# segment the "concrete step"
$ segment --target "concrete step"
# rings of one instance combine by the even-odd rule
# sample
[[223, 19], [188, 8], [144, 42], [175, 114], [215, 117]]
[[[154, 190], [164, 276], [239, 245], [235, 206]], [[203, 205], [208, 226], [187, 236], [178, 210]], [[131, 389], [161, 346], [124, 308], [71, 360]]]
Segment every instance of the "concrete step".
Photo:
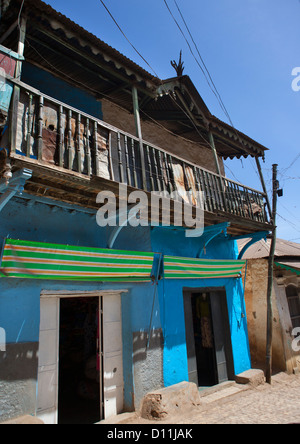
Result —
[[200, 387], [198, 388], [199, 392], [199, 394], [201, 398], [206, 397], [229, 388], [230, 387], [232, 387], [236, 385], [235, 381], [228, 381], [209, 387]]

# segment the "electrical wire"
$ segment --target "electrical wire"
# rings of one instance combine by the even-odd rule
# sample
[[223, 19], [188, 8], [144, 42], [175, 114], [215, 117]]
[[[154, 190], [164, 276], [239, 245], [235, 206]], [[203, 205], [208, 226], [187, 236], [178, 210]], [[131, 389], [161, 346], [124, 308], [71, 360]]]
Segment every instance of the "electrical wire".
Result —
[[[193, 52], [191, 47], [180, 26], [173, 15], [166, 1], [164, 0], [166, 5], [168, 9], [182, 33], [194, 57], [202, 71], [210, 87], [214, 93], [216, 95], [221, 106], [226, 115], [228, 115], [232, 125], [233, 129], [235, 129], [228, 113], [217, 90], [210, 74], [205, 64], [198, 48], [190, 32], [187, 24], [181, 12], [176, 0], [174, 0], [177, 7], [179, 11], [187, 29], [197, 50], [199, 56], [201, 60], [204, 65], [210, 79], [216, 91], [213, 90], [206, 75], [204, 70], [201, 66]], [[100, 1], [118, 28], [124, 37], [135, 51], [143, 60], [161, 82], [162, 86], [164, 84], [152, 67], [130, 41], [108, 8], [105, 4], [103, 0]], [[194, 127], [199, 136], [203, 139], [205, 146], [209, 149], [211, 149], [211, 145], [204, 137], [188, 114], [180, 105], [170, 93], [169, 95], [176, 105], [187, 117], [190, 121]], [[51, 63], [43, 56], [39, 52], [31, 43], [26, 40], [30, 47], [50, 66], [56, 71], [66, 76], [71, 80], [76, 83], [85, 87], [86, 88], [85, 84], [79, 81], [72, 78], [71, 76], [67, 75], [61, 71]], [[19, 14], [18, 20], [20, 23], [20, 19], [25, 0], [23, 0]], [[224, 164], [226, 168], [230, 171], [234, 178], [239, 182], [240, 182], [228, 166]], [[160, 126], [177, 137], [181, 137], [166, 128], [160, 124]], [[99, 91], [95, 90], [89, 86], [88, 88], [91, 92], [99, 94]], [[103, 97], [110, 98], [110, 96], [102, 93], [101, 94]], [[156, 123], [158, 124], [157, 120], [151, 119]], [[167, 93], [166, 91], [163, 92]]]
[[300, 153], [298, 154], [297, 154], [296, 158], [293, 160], [289, 166], [283, 169], [282, 170], [282, 171], [278, 173], [283, 177], [284, 177], [284, 176], [290, 168], [294, 166], [294, 165], [300, 157]]
[[158, 79], [159, 77], [152, 67], [142, 55], [131, 42], [122, 29], [106, 5], [103, 0], [100, 0], [101, 3], [106, 10], [117, 27], [127, 41], [134, 50], [139, 56], [146, 64], [151, 70], [155, 75]]
[[[185, 26], [194, 45], [196, 50], [205, 70], [212, 85], [212, 88], [208, 80], [207, 81], [212, 91], [217, 97], [219, 103], [225, 114], [228, 118], [232, 126], [234, 127], [233, 123], [224, 103], [219, 93], [210, 73], [205, 63], [197, 45], [193, 37], [185, 19], [181, 10], [176, 0], [174, 0], [174, 2], [181, 17]], [[196, 59], [197, 63], [199, 62]]]
[[[193, 57], [200, 68], [211, 90], [217, 99], [218, 102], [225, 115], [228, 119], [237, 137], [242, 145], [244, 145], [237, 131], [220, 95], [209, 71], [205, 63], [197, 45], [193, 37], [185, 19], [181, 10], [176, 0], [174, 2], [182, 19], [184, 24], [195, 47], [199, 57], [203, 65], [203, 68], [200, 62], [198, 61], [186, 36], [180, 25], [176, 19], [169, 6], [167, 0], [163, 0], [170, 14], [186, 42]], [[252, 159], [250, 159], [250, 163], [258, 178], [260, 178], [258, 173], [253, 163]], [[240, 160], [243, 166], [242, 158]]]

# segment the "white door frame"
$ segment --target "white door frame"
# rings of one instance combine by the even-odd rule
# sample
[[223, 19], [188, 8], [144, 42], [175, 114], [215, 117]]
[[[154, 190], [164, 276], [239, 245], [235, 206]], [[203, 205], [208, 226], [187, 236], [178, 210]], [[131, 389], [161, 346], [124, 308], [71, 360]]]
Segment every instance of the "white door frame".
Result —
[[106, 290], [104, 291], [41, 291], [39, 354], [38, 377], [37, 416], [47, 424], [58, 424], [58, 386], [59, 352], [60, 306], [60, 299], [67, 298], [99, 297], [99, 305], [102, 309], [101, 317], [102, 321], [102, 338], [103, 378], [99, 378], [103, 384], [103, 395], [104, 419], [123, 412], [124, 394], [122, 339], [122, 324], [121, 295], [129, 290]]

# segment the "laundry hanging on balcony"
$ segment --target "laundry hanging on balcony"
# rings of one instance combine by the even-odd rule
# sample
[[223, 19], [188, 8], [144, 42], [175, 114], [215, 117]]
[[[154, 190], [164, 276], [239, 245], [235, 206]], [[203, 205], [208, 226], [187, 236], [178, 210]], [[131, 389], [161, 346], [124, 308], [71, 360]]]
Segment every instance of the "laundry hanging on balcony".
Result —
[[135, 282], [142, 281], [150, 281], [154, 257], [153, 253], [133, 252], [81, 247], [14, 240], [7, 239], [5, 243], [0, 270], [0, 277], [59, 280], [120, 282], [131, 281]]
[[242, 269], [246, 262], [245, 260], [211, 260], [192, 258], [165, 256], [164, 261], [164, 277], [167, 279], [188, 279], [211, 278], [238, 278], [242, 276]]

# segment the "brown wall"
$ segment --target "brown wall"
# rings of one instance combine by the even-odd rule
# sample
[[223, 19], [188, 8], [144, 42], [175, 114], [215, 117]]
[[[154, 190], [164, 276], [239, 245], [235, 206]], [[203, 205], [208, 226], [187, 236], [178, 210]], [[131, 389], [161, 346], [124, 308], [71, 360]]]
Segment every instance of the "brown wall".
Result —
[[[144, 140], [157, 146], [177, 156], [211, 171], [216, 173], [217, 170], [212, 150], [209, 148], [172, 134], [155, 123], [142, 121], [142, 134]], [[135, 121], [133, 114], [132, 114], [120, 107], [104, 99], [102, 102], [103, 118], [104, 121], [124, 131], [133, 135], [136, 135]], [[224, 167], [222, 159], [219, 160], [221, 171], [224, 175]]]
[[[268, 275], [268, 261], [265, 259], [256, 259], [254, 260], [248, 260], [245, 291], [245, 296], [248, 324], [249, 341], [252, 363], [252, 367], [265, 368], [266, 354], [267, 315], [267, 297]], [[287, 368], [282, 334], [281, 320], [279, 314], [275, 288], [273, 288], [272, 296], [273, 300], [273, 368], [285, 372]]]

